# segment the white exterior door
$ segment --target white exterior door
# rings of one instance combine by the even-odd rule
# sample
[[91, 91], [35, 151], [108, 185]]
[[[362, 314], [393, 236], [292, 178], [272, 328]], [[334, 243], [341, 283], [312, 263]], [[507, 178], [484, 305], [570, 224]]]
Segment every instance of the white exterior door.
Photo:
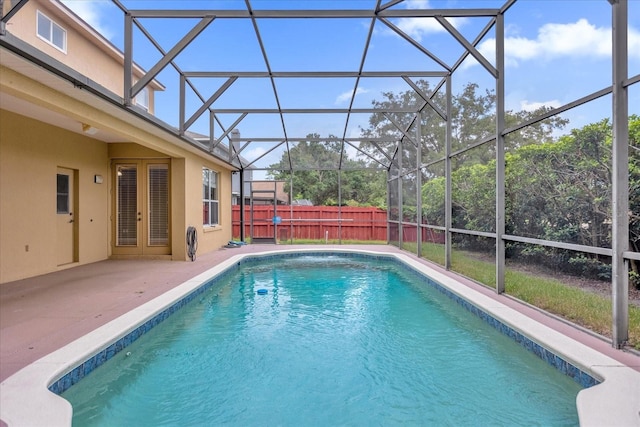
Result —
[[75, 172], [71, 169], [58, 167], [56, 179], [56, 226], [57, 258], [57, 265], [64, 265], [77, 261], [76, 256], [76, 220], [74, 216], [75, 196], [74, 192], [75, 184]]

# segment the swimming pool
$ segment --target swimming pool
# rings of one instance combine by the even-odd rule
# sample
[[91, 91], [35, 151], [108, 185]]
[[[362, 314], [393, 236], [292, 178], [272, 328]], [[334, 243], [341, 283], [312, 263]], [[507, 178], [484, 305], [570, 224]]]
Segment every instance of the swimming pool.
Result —
[[[49, 424], [62, 424], [70, 422], [71, 408], [64, 400], [46, 391], [45, 385], [58, 390], [76, 381], [99, 363], [112, 355], [135, 337], [143, 333], [160, 320], [186, 303], [185, 299], [198, 298], [209, 277], [227, 274], [245, 260], [245, 256], [237, 256], [223, 263], [206, 273], [187, 282], [150, 303], [143, 306], [31, 365], [10, 378], [2, 384], [2, 418], [7, 421], [18, 420], [32, 420], [28, 424], [40, 424], [44, 419]], [[638, 373], [586, 347], [558, 334], [491, 299], [468, 288], [406, 256], [395, 254], [391, 257], [418, 271], [428, 274], [444, 293], [517, 340], [527, 337], [522, 343], [561, 368], [585, 377], [605, 381], [600, 385], [581, 391], [577, 400], [581, 423], [585, 425], [611, 423], [614, 414], [617, 425], [637, 423], [637, 401], [633, 397], [639, 389]], [[265, 253], [265, 257], [283, 257], [288, 253]], [[355, 253], [350, 251], [330, 251], [329, 253]], [[381, 254], [368, 254], [377, 258]], [[579, 368], [576, 372], [571, 366]], [[553, 353], [546, 350], [553, 349]]]
[[300, 255], [282, 260], [244, 262], [237, 271], [211, 285], [210, 289], [62, 395], [74, 405], [74, 426], [183, 424], [188, 425], [397, 425], [442, 424], [473, 425], [479, 420], [491, 425], [514, 425], [534, 419], [541, 425], [578, 425], [575, 399], [581, 386], [475, 316], [399, 264], [373, 257]]

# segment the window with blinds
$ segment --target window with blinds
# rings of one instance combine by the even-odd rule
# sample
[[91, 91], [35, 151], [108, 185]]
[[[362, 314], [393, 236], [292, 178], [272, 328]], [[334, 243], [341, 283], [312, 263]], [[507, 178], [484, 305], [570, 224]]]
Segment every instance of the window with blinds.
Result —
[[203, 225], [208, 226], [219, 225], [219, 213], [218, 190], [218, 173], [207, 168], [203, 168]]
[[169, 172], [167, 164], [150, 164], [148, 167], [148, 203], [149, 211], [148, 234], [148, 242], [149, 246], [166, 246], [169, 242]]
[[138, 217], [137, 194], [137, 165], [131, 165], [119, 165], [117, 168], [117, 184], [116, 182], [117, 197], [116, 201], [117, 205], [117, 246], [137, 246], [137, 225]]

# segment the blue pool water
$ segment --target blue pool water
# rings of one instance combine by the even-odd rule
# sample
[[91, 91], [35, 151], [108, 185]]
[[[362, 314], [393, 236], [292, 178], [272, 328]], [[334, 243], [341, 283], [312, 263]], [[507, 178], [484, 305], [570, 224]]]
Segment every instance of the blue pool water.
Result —
[[[74, 407], [74, 426], [238, 425], [243, 426], [262, 425], [456, 425], [578, 425], [575, 401], [580, 385], [429, 286], [419, 283], [399, 264], [357, 258], [302, 256], [279, 261], [249, 263], [225, 278], [62, 394]], [[266, 295], [257, 294], [258, 289], [267, 289]]]

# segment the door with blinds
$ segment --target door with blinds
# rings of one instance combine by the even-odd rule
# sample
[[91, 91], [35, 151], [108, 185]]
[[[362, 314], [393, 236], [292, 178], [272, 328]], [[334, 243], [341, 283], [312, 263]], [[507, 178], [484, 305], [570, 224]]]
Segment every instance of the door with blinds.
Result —
[[114, 179], [114, 200], [113, 255], [171, 255], [170, 228], [170, 165], [169, 160], [155, 160], [120, 160], [113, 163]]

